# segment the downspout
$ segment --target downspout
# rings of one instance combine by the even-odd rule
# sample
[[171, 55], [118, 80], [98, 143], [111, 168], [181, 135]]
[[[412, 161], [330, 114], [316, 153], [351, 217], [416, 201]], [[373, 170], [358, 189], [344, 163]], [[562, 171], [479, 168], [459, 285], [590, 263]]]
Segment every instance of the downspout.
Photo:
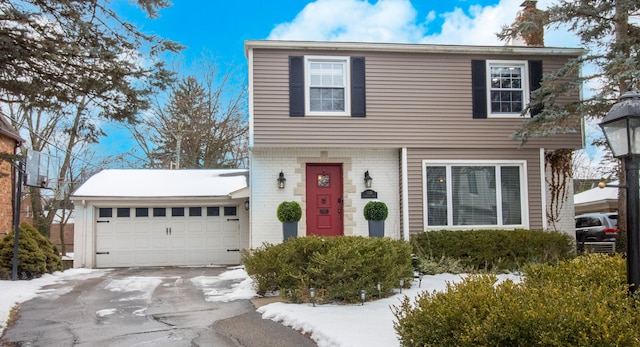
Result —
[[402, 220], [403, 238], [405, 241], [409, 241], [410, 232], [409, 231], [409, 217], [408, 186], [408, 179], [407, 156], [407, 148], [403, 147], [401, 151], [401, 175], [402, 207]]
[[546, 165], [545, 160], [545, 152], [544, 148], [540, 148], [540, 160], [539, 158], [540, 166], [540, 174], [541, 194], [542, 216], [542, 226], [543, 230], [547, 230], [548, 226], [547, 221], [547, 206], [546, 195], [547, 191], [545, 179], [546, 175], [545, 169]]

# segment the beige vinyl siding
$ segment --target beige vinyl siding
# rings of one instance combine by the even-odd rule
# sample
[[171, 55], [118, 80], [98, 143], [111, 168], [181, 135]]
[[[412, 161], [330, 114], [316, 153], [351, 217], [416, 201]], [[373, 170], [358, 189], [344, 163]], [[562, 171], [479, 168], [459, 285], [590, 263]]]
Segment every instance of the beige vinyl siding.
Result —
[[[380, 147], [460, 148], [516, 148], [521, 144], [510, 137], [523, 122], [521, 118], [499, 119], [472, 119], [471, 80], [471, 59], [527, 60], [542, 60], [545, 73], [561, 66], [568, 57], [554, 56], [481, 55], [440, 53], [435, 54], [402, 52], [299, 51], [271, 49], [253, 49], [253, 101], [254, 147], [286, 147], [298, 145], [313, 147], [355, 147], [373, 145]], [[365, 56], [366, 62], [366, 118], [354, 118], [343, 116], [321, 116], [289, 117], [288, 57], [294, 55], [333, 55]], [[566, 148], [580, 148], [582, 141], [580, 131], [576, 133], [530, 141], [525, 147]]]
[[414, 148], [408, 150], [407, 156], [409, 208], [409, 226], [411, 234], [424, 231], [423, 208], [423, 181], [422, 160], [429, 160], [526, 160], [526, 174], [528, 190], [529, 224], [531, 229], [543, 229], [543, 210], [541, 193], [540, 160], [540, 153], [538, 149], [495, 150], [478, 148], [461, 151], [457, 149], [436, 149]]

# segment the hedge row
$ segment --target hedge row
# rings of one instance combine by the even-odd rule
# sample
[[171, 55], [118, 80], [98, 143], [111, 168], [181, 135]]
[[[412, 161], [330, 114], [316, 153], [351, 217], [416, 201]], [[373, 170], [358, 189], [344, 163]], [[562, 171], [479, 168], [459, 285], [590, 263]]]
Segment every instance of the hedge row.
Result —
[[393, 307], [395, 318], [394, 326], [404, 347], [420, 346], [640, 346], [640, 306], [627, 293], [625, 262], [620, 256], [612, 257], [600, 254], [591, 254], [555, 265], [533, 265], [525, 269], [524, 283], [518, 284], [508, 281], [496, 285], [495, 275], [480, 275], [468, 278], [456, 285], [449, 285], [447, 292], [435, 293], [424, 292], [412, 302], [407, 298], [397, 307]]
[[520, 269], [524, 264], [533, 263], [553, 263], [575, 257], [575, 248], [573, 238], [565, 233], [518, 229], [516, 230], [450, 230], [430, 231], [414, 235], [411, 239], [415, 254], [422, 259], [429, 259], [438, 261], [442, 258], [449, 258], [460, 262], [459, 266], [463, 269], [503, 271], [512, 271]]
[[388, 296], [398, 284], [400, 278], [414, 278], [411, 263], [411, 247], [407, 242], [385, 238], [371, 238], [351, 236], [323, 238], [312, 236], [298, 238], [292, 238], [278, 245], [265, 244], [260, 248], [242, 253], [242, 261], [248, 274], [256, 283], [258, 293], [277, 292], [295, 302], [310, 302], [309, 289], [315, 287], [315, 302], [359, 302], [361, 290], [366, 290], [369, 295], [378, 295], [376, 284], [380, 282], [382, 296]]

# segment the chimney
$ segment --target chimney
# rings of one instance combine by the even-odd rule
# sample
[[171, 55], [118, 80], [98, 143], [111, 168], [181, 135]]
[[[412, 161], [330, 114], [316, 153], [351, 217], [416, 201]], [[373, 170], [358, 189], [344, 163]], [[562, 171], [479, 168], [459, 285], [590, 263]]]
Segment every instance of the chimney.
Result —
[[544, 25], [546, 20], [547, 12], [537, 9], [537, 0], [525, 0], [520, 6], [524, 8], [518, 13], [516, 20], [518, 22], [527, 22], [532, 23], [535, 27], [523, 38], [525, 43], [527, 46], [542, 47], [544, 46]]

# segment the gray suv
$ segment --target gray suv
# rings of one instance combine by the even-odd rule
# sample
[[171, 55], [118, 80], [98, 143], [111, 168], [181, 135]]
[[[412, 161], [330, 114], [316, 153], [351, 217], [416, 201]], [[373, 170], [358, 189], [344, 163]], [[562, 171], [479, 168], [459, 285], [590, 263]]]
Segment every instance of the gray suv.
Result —
[[608, 241], [615, 242], [617, 235], [617, 223], [618, 213], [587, 213], [575, 217], [575, 224], [576, 240], [578, 243], [587, 242], [601, 242]]

